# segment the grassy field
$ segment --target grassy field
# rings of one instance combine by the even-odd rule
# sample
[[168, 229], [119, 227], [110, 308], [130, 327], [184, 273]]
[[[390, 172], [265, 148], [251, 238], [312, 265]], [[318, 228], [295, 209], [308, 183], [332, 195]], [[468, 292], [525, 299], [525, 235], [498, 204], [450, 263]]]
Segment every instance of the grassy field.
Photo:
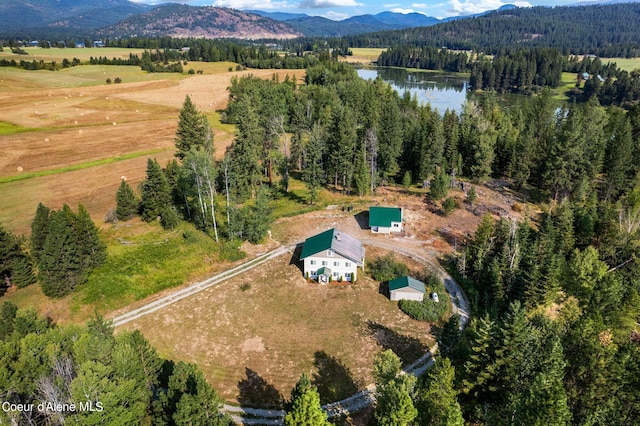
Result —
[[14, 59], [17, 61], [22, 60], [27, 61], [38, 60], [42, 60], [46, 62], [54, 61], [61, 63], [64, 58], [71, 60], [76, 57], [81, 61], [89, 61], [90, 57], [101, 57], [127, 59], [130, 53], [141, 56], [145, 49], [113, 48], [50, 48], [46, 49], [37, 47], [27, 47], [22, 49], [29, 54], [23, 55], [13, 54], [9, 48], [5, 48], [4, 52], [0, 52], [0, 59], [5, 59], [9, 60]]
[[[225, 108], [228, 95], [226, 90], [232, 77], [251, 74], [270, 79], [275, 72], [282, 78], [287, 74], [302, 78], [305, 70], [252, 70], [228, 72], [228, 67], [235, 64], [226, 63], [190, 63], [195, 69], [203, 69], [204, 74], [147, 73], [133, 66], [84, 65], [58, 71], [29, 71], [6, 67], [0, 68], [0, 118], [0, 196], [4, 200], [0, 212], [0, 222], [9, 229], [26, 234], [37, 204], [42, 202], [53, 208], [59, 208], [65, 203], [75, 207], [79, 203], [83, 203], [98, 223], [115, 203], [114, 195], [122, 175], [135, 187], [144, 177], [147, 158], [157, 158], [162, 165], [172, 158], [178, 113], [187, 94], [197, 107], [209, 117], [213, 129], [217, 155], [221, 157], [233, 139], [235, 127], [221, 123], [219, 111]], [[106, 77], [123, 79], [122, 84], [105, 84]], [[60, 49], [46, 53], [54, 55], [67, 52]], [[94, 53], [99, 49], [85, 49]]]
[[562, 75], [561, 85], [557, 88], [552, 90], [554, 93], [552, 97], [556, 100], [561, 101], [565, 101], [569, 99], [565, 93], [574, 87], [577, 80], [577, 74], [573, 73], [563, 72]]
[[388, 50], [385, 48], [350, 48], [353, 54], [353, 55], [340, 58], [340, 60], [351, 63], [371, 64], [372, 62], [376, 61], [382, 52]]
[[631, 71], [640, 69], [640, 58], [601, 58], [601, 61], [606, 64], [608, 62], [615, 62], [620, 69], [625, 70], [629, 72]]
[[[379, 292], [379, 283], [361, 274], [356, 284], [334, 284], [326, 286], [306, 281], [297, 265], [291, 263], [291, 256], [283, 256], [268, 264], [250, 271], [166, 308], [127, 324], [123, 328], [141, 330], [162, 356], [197, 363], [218, 392], [227, 400], [255, 406], [278, 406], [303, 372], [309, 374], [318, 387], [322, 402], [335, 401], [350, 395], [372, 382], [371, 372], [374, 355], [382, 348], [391, 348], [407, 363], [417, 359], [432, 342], [429, 324], [412, 320], [398, 309], [397, 305]], [[407, 259], [412, 269], [421, 267]]]

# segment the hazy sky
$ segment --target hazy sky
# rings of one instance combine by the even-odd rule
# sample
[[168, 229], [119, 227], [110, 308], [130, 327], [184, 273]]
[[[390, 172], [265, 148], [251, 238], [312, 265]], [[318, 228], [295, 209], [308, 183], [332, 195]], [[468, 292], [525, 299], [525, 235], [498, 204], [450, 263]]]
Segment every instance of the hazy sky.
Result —
[[[516, 1], [502, 0], [188, 0], [180, 1], [176, 0], [172, 2], [194, 5], [210, 5], [240, 9], [254, 9], [275, 12], [305, 13], [309, 15], [318, 15], [337, 20], [343, 19], [353, 15], [375, 14], [386, 10], [403, 13], [417, 12], [440, 18], [454, 16], [462, 16], [496, 9], [505, 4], [514, 4], [522, 7], [543, 5], [550, 6], [571, 4], [581, 0], [520, 0]], [[139, 3], [154, 4], [164, 3], [168, 0], [131, 0]]]

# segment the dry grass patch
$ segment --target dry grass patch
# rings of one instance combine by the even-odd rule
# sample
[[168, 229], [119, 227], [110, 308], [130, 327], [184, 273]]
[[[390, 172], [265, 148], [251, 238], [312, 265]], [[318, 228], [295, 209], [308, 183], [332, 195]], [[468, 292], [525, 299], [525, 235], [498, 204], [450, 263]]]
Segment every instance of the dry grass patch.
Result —
[[283, 256], [266, 265], [257, 268], [124, 326], [129, 329], [139, 328], [164, 357], [197, 363], [210, 381], [225, 399], [251, 405], [278, 405], [283, 395], [287, 395], [303, 371], [309, 373], [319, 388], [323, 402], [344, 398], [372, 381], [371, 372], [374, 354], [383, 348], [392, 348], [401, 355], [406, 363], [418, 358], [433, 341], [429, 334], [429, 325], [411, 320], [379, 292], [379, 284], [364, 276], [354, 285], [337, 283], [327, 286], [306, 282], [297, 266], [290, 264], [291, 257]]

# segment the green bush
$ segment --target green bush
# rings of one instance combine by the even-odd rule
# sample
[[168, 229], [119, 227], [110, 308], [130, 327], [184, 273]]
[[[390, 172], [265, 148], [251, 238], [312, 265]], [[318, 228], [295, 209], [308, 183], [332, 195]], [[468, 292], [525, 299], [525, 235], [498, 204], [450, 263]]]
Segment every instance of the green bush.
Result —
[[180, 223], [180, 219], [176, 210], [174, 206], [167, 206], [160, 212], [161, 219], [160, 221], [163, 228], [166, 229], [173, 229]]
[[447, 197], [449, 198], [445, 199], [442, 205], [443, 216], [447, 217], [448, 216], [457, 208], [457, 201], [452, 197]]
[[220, 247], [219, 256], [220, 260], [233, 262], [242, 259], [246, 257], [246, 253], [240, 250], [240, 243], [237, 241], [230, 241], [226, 242], [220, 243]]
[[[446, 291], [440, 278], [430, 273], [422, 279], [425, 283], [426, 293], [422, 302], [409, 300], [399, 300], [399, 308], [410, 317], [416, 320], [430, 322], [440, 322], [447, 311], [448, 303], [445, 295]], [[431, 297], [434, 292], [438, 294], [439, 298], [439, 302], [435, 302]]]
[[393, 253], [377, 258], [369, 265], [366, 266], [371, 275], [376, 281], [385, 282], [401, 276], [408, 275], [409, 270], [407, 266], [401, 262], [397, 262]]

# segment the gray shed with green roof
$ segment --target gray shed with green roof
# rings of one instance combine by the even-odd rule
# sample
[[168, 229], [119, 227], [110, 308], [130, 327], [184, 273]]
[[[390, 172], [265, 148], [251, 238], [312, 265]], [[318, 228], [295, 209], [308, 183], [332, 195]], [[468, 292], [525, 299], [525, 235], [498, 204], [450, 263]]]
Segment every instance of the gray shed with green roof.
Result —
[[377, 206], [375, 207], [370, 207], [369, 212], [369, 225], [373, 233], [382, 233], [401, 232], [402, 230], [403, 212], [401, 207], [383, 207]]
[[423, 301], [424, 296], [426, 293], [426, 289], [424, 283], [408, 276], [403, 276], [389, 281], [390, 300], [408, 300]]

